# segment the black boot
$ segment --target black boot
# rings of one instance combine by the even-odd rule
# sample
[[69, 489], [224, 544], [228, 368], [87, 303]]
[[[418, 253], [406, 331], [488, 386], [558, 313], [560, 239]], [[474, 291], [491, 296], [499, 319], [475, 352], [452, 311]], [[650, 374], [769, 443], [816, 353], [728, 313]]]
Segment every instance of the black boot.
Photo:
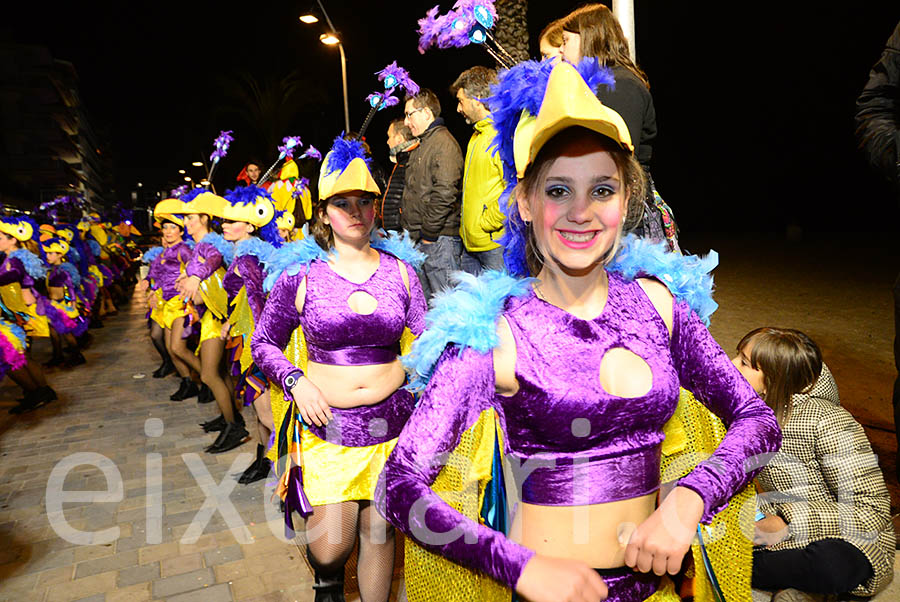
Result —
[[345, 602], [344, 589], [344, 572], [342, 566], [339, 571], [325, 575], [317, 565], [318, 564], [307, 546], [307, 558], [314, 571], [314, 577], [315, 581], [313, 587], [315, 593], [314, 602]]
[[178, 391], [169, 397], [171, 401], [181, 401], [198, 395], [199, 389], [195, 383], [188, 377], [183, 377]]
[[202, 384], [199, 391], [198, 398], [198, 403], [202, 404], [211, 402], [215, 400], [215, 398], [210, 388], [206, 384]]
[[225, 429], [222, 430], [214, 443], [205, 449], [206, 452], [215, 454], [229, 451], [237, 447], [249, 439], [249, 434], [242, 424], [236, 422], [231, 423], [227, 423]]
[[67, 358], [65, 363], [67, 367], [73, 367], [81, 365], [86, 363], [86, 360], [81, 352], [76, 348], [71, 348], [67, 350]]
[[46, 395], [42, 394], [41, 388], [28, 391], [25, 391], [25, 396], [23, 401], [9, 410], [9, 413], [15, 415], [26, 413], [34, 410], [46, 404], [47, 402]]
[[60, 366], [66, 363], [65, 357], [60, 353], [54, 353], [51, 358], [51, 359], [43, 363], [43, 366], [48, 368]]
[[165, 359], [159, 368], [152, 373], [152, 378], [163, 378], [174, 372], [174, 366], [170, 359]]
[[204, 432], [219, 432], [223, 430], [227, 424], [223, 414], [220, 414], [219, 416], [213, 419], [203, 423], [199, 424], [203, 428]]
[[265, 445], [257, 444], [257, 459], [238, 477], [238, 482], [242, 484], [249, 484], [266, 478], [269, 474], [271, 466], [271, 461], [265, 457]]

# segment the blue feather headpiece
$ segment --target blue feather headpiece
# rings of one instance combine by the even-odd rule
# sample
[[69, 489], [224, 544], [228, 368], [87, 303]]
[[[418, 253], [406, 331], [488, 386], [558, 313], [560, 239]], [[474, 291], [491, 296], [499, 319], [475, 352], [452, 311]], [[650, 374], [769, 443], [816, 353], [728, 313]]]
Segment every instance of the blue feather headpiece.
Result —
[[[504, 260], [510, 273], [519, 276], [529, 275], [526, 259], [527, 228], [519, 215], [512, 198], [512, 193], [518, 181], [514, 152], [515, 135], [524, 113], [534, 116], [538, 115], [544, 99], [549, 79], [555, 63], [549, 60], [539, 62], [535, 61], [523, 62], [500, 74], [498, 83], [492, 87], [492, 94], [486, 100], [496, 132], [491, 148], [501, 156], [506, 187], [499, 200], [500, 209], [506, 216], [503, 236], [499, 241], [504, 249]], [[610, 69], [601, 66], [596, 58], [586, 58], [575, 67], [590, 89], [595, 91], [602, 85], [614, 87], [614, 78]]]
[[336, 171], [341, 172], [345, 170], [352, 160], [359, 158], [363, 159], [368, 167], [371, 165], [371, 159], [366, 156], [365, 150], [361, 142], [355, 139], [347, 140], [343, 132], [341, 135], [335, 138], [331, 149], [326, 156], [323, 166], [324, 175], [330, 175]]
[[260, 197], [271, 203], [272, 209], [272, 216], [270, 220], [261, 226], [257, 226], [260, 238], [278, 248], [283, 243], [278, 233], [276, 221], [275, 201], [267, 190], [257, 186], [251, 185], [248, 186], [240, 187], [227, 191], [224, 197], [233, 207], [242, 206], [253, 205], [259, 202]]

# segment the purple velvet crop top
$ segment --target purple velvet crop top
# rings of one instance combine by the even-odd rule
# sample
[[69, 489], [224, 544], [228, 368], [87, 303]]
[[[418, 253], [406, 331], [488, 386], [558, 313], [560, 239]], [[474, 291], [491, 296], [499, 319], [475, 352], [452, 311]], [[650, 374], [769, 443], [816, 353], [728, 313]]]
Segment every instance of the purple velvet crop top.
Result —
[[158, 258], [152, 262], [147, 277], [151, 278], [155, 286], [161, 289], [163, 293], [163, 299], [167, 301], [179, 294], [174, 283], [181, 274], [182, 267], [187, 265], [192, 256], [192, 250], [187, 243], [181, 242], [166, 248]]
[[[399, 342], [405, 326], [416, 336], [423, 331], [426, 305], [421, 286], [414, 270], [406, 263], [401, 264], [408, 276], [409, 292], [400, 273], [401, 265], [391, 254], [380, 252], [379, 267], [364, 283], [353, 283], [337, 274], [323, 260], [315, 260], [293, 275], [286, 272], [279, 277], [268, 297], [252, 341], [253, 359], [265, 375], [274, 382], [283, 383], [287, 376], [298, 369], [284, 355], [283, 351], [297, 326], [302, 326], [307, 345], [309, 361], [338, 365], [380, 364], [395, 361], [399, 352]], [[348, 305], [348, 298], [358, 290], [370, 294], [378, 303], [374, 313], [367, 315], [356, 314]], [[298, 314], [295, 303], [297, 288], [306, 277], [306, 293], [302, 313]], [[285, 397], [289, 398], [289, 391], [285, 387]]]
[[[492, 354], [452, 345], [445, 348], [419, 404], [401, 434], [396, 447], [387, 462], [375, 498], [382, 515], [421, 545], [450, 559], [484, 572], [513, 589], [533, 551], [507, 539], [505, 535], [467, 518], [448, 505], [430, 487], [443, 465], [438, 460], [455, 449], [463, 432], [476, 422], [483, 409], [493, 408], [499, 416], [505, 447], [523, 500], [534, 504], [571, 506], [629, 499], [656, 491], [660, 482], [660, 446], [663, 426], [676, 408], [680, 385], [689, 390], [723, 421], [729, 430], [716, 452], [677, 483], [696, 491], [704, 501], [703, 522], [709, 522], [756, 474], [744, 465], [749, 457], [779, 449], [781, 433], [771, 410], [762, 402], [686, 303], [674, 302], [672, 336], [640, 285], [609, 272], [609, 298], [600, 317], [585, 321], [537, 298], [532, 291], [521, 297], [509, 297], [503, 313], [516, 341], [516, 376], [521, 387], [513, 397], [497, 395]], [[642, 358], [651, 368], [653, 382], [648, 394], [634, 398], [617, 398], [605, 392], [599, 382], [600, 360], [609, 349], [622, 346]], [[421, 534], [444, 534], [430, 540]]]

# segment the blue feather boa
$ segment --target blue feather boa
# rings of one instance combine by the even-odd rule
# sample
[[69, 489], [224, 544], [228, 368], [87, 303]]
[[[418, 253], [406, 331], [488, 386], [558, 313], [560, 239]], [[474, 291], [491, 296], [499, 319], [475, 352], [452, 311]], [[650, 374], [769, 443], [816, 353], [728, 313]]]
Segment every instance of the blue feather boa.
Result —
[[70, 246], [69, 250], [67, 254], [68, 261], [75, 264], [81, 264], [81, 254], [74, 246]]
[[214, 232], [208, 232], [199, 243], [209, 244], [215, 247], [221, 254], [226, 265], [230, 264], [234, 256], [234, 245], [226, 240], [220, 235]]
[[499, 342], [496, 332], [496, 323], [509, 296], [523, 296], [530, 290], [533, 279], [520, 279], [498, 271], [485, 271], [478, 277], [462, 272], [453, 273], [458, 283], [454, 289], [439, 293], [433, 298], [431, 310], [426, 314], [427, 327], [424, 333], [416, 339], [409, 354], [403, 356], [402, 360], [410, 376], [409, 389], [418, 391], [424, 388], [430, 378], [438, 359], [448, 344], [455, 344], [485, 353], [494, 348]]
[[628, 280], [643, 276], [651, 276], [661, 281], [678, 301], [687, 303], [709, 327], [709, 319], [719, 305], [712, 299], [713, 285], [712, 271], [718, 264], [718, 252], [712, 251], [705, 257], [690, 255], [683, 255], [669, 251], [666, 242], [654, 242], [630, 234], [623, 238], [620, 248], [607, 269], [619, 273]]
[[[453, 275], [459, 281], [455, 288], [436, 295], [426, 316], [427, 329], [415, 342], [409, 354], [401, 358], [410, 375], [409, 389], [418, 391], [425, 387], [442, 352], [448, 344], [470, 347], [481, 353], [485, 353], [497, 346], [496, 323], [508, 297], [527, 295], [534, 279], [517, 277], [494, 271], [488, 271], [477, 277], [459, 271]], [[631, 234], [624, 238], [617, 254], [607, 269], [620, 274], [628, 281], [638, 277], [655, 277], [668, 287], [676, 300], [687, 303], [708, 326], [710, 317], [719, 305], [712, 299], [713, 281], [710, 273], [718, 264], [718, 255], [714, 250], [706, 257], [686, 256], [670, 252], [664, 242], [654, 243]]]
[[256, 237], [251, 237], [235, 244], [234, 255], [234, 259], [247, 255], [251, 255], [255, 257], [261, 262], [265, 262], [276, 249], [271, 244]]
[[18, 325], [9, 322], [5, 322], [6, 326], [10, 329], [11, 333], [18, 339], [23, 348], [27, 347], [26, 343], [26, 339], [27, 335], [23, 328]]
[[370, 242], [371, 247], [392, 255], [411, 265], [415, 268], [419, 268], [426, 259], [426, 255], [416, 248], [407, 231], [400, 233], [392, 231], [387, 233], [383, 230], [373, 232]]
[[96, 240], [92, 239], [88, 239], [87, 242], [89, 247], [91, 251], [95, 257], [99, 257], [102, 250], [100, 244]]
[[72, 280], [75, 287], [80, 287], [81, 283], [81, 276], [79, 273], [77, 268], [72, 263], [64, 262], [57, 267], [68, 273]]
[[289, 243], [274, 251], [265, 263], [266, 276], [264, 282], [264, 291], [269, 292], [282, 273], [286, 272], [290, 275], [295, 275], [305, 266], [317, 259], [327, 261], [328, 253], [320, 247], [312, 236], [308, 236], [300, 241]]
[[44, 263], [35, 255], [27, 249], [20, 248], [10, 254], [10, 257], [18, 259], [22, 262], [26, 272], [29, 276], [35, 280], [40, 280], [45, 278], [47, 269]]
[[146, 264], [151, 264], [155, 260], [165, 251], [164, 247], [160, 246], [156, 246], [146, 251], [142, 254], [141, 261]]

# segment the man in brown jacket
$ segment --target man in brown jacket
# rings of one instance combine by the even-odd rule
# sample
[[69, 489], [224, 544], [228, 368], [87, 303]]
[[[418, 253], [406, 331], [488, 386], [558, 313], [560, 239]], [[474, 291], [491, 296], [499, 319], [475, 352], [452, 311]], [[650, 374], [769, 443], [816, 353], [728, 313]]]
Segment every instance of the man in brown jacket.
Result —
[[426, 298], [450, 285], [449, 277], [451, 272], [459, 270], [462, 244], [459, 234], [460, 222], [460, 186], [463, 168], [463, 158], [461, 149], [440, 118], [441, 107], [437, 96], [429, 89], [422, 89], [419, 94], [406, 98], [404, 122], [420, 140], [419, 146], [411, 151], [406, 172], [406, 183], [402, 198], [401, 226], [408, 231], [413, 239], [419, 242], [419, 247], [427, 256], [419, 275]]

